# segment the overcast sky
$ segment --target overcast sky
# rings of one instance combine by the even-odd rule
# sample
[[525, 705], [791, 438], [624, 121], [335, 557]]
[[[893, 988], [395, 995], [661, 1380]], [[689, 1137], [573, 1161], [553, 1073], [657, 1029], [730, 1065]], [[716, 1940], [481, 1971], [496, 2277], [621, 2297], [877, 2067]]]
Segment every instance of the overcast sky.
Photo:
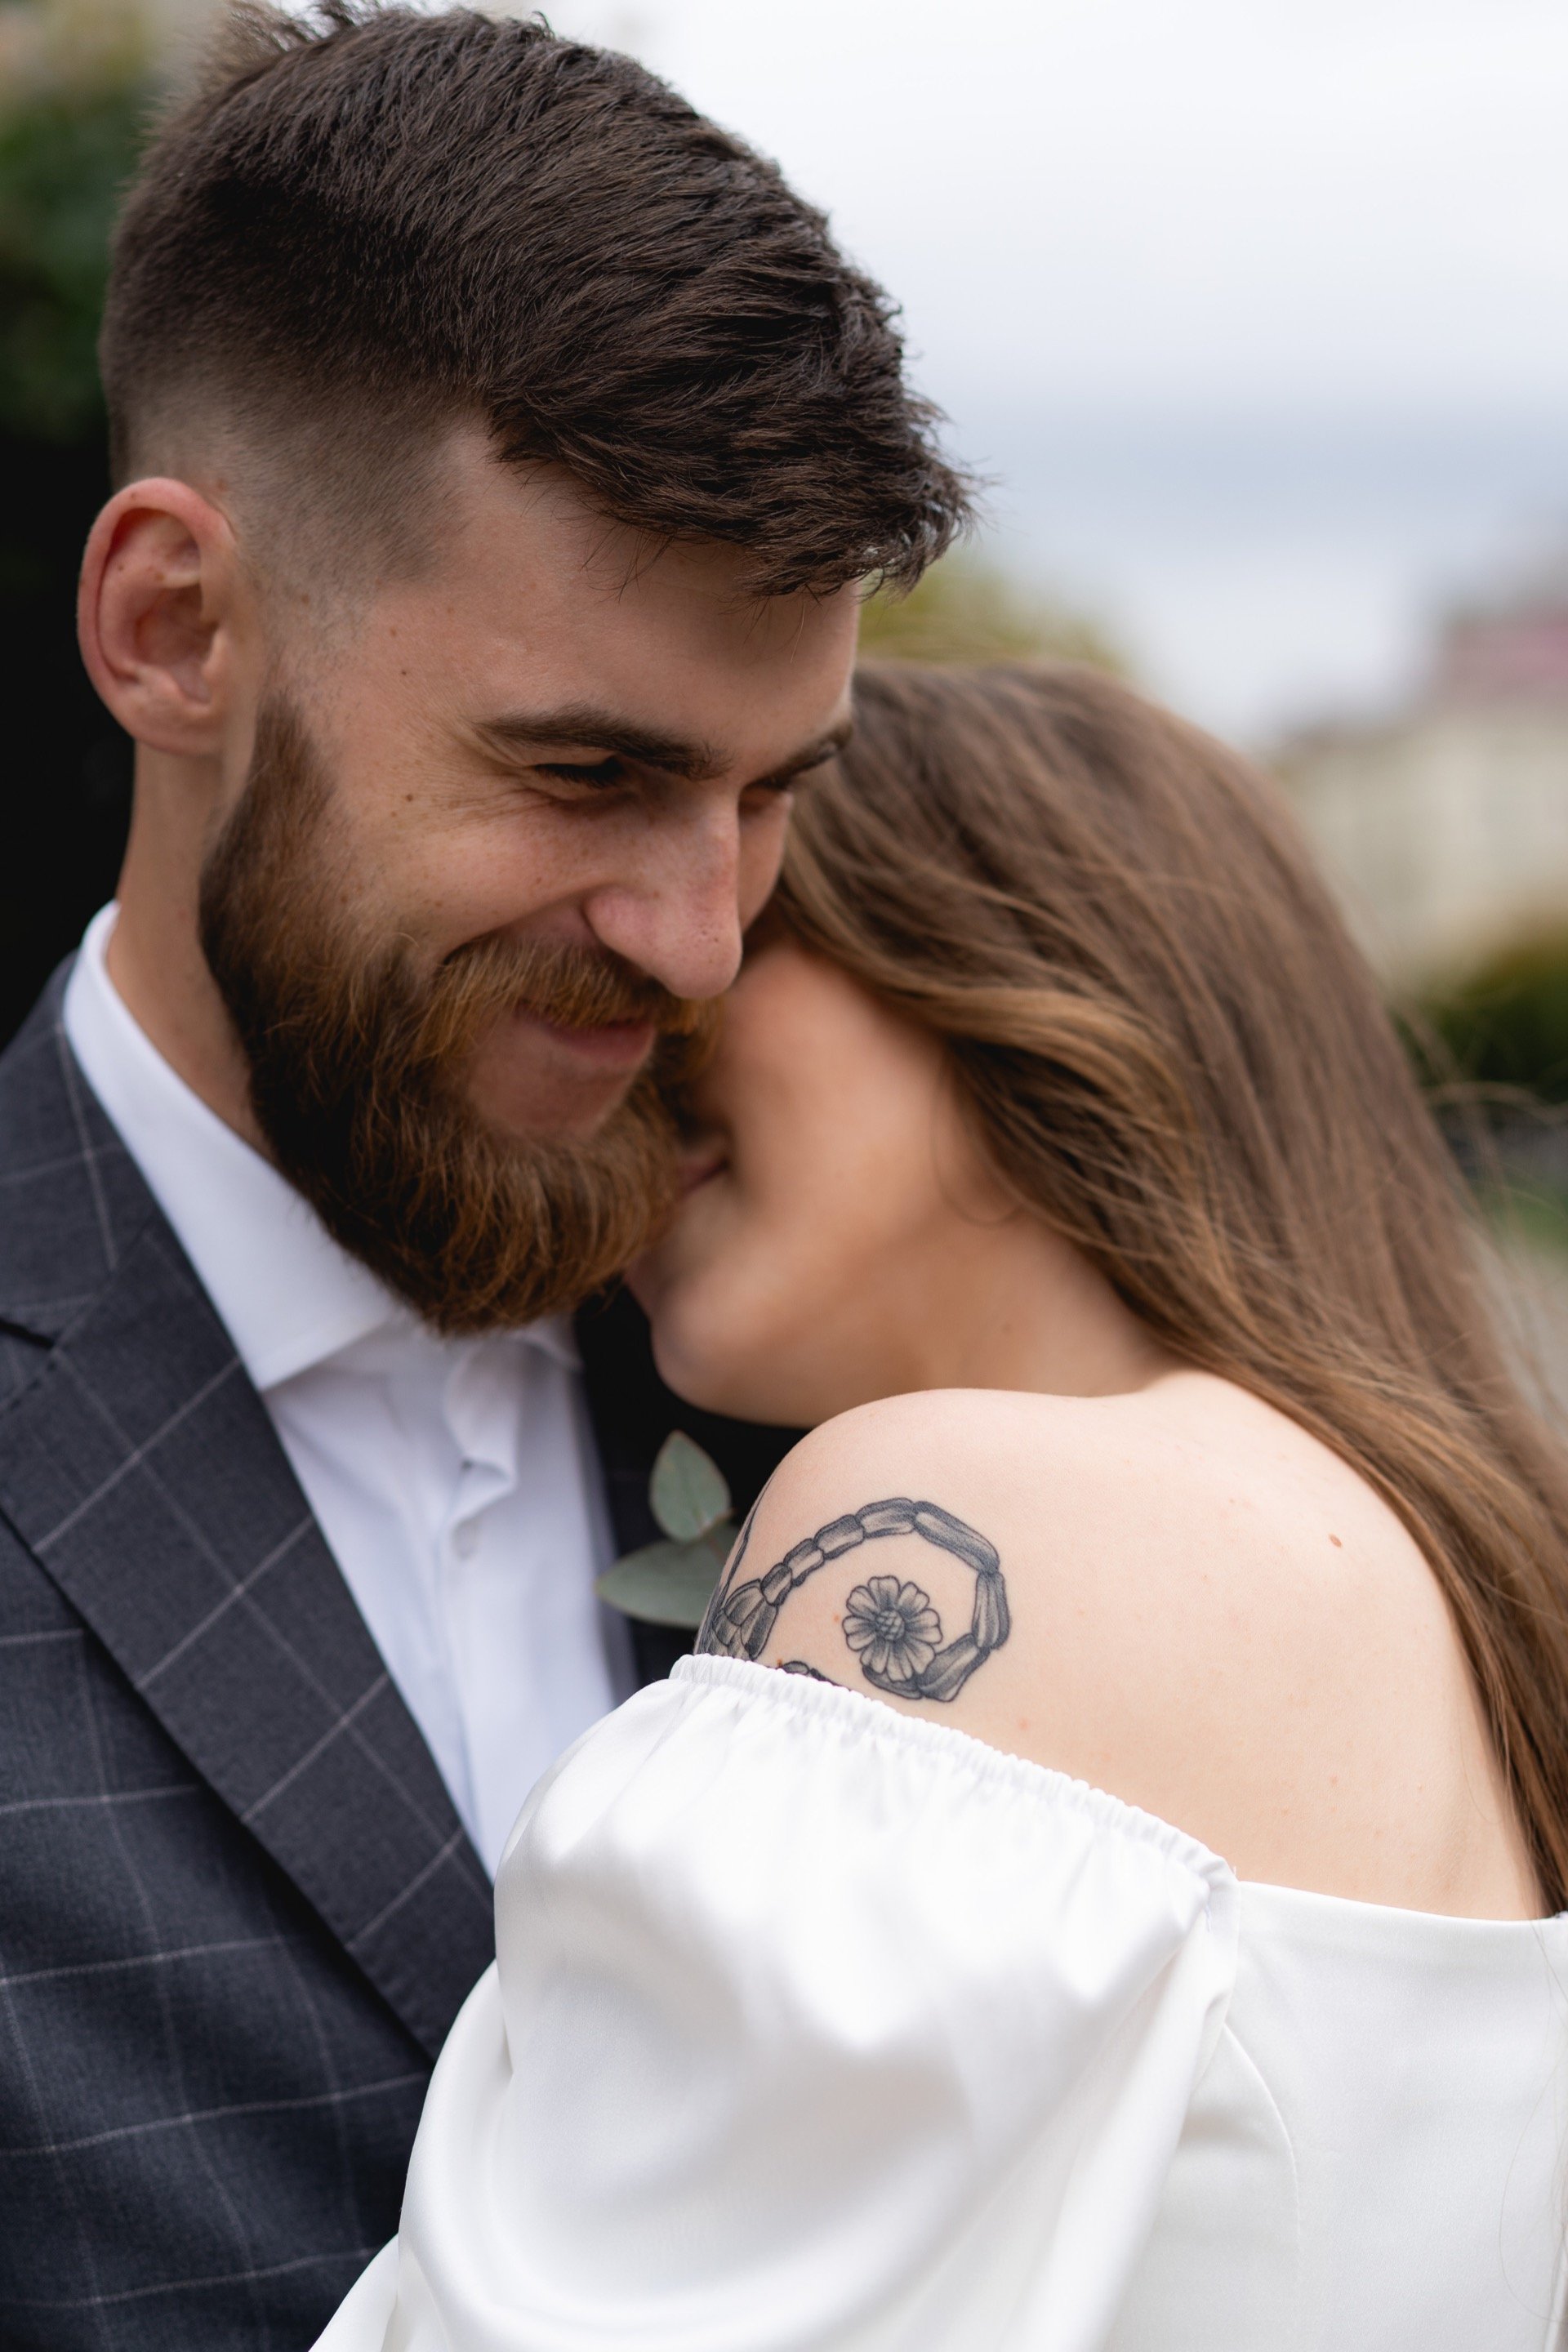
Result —
[[[778, 158], [799, 188], [829, 209], [842, 241], [901, 299], [920, 375], [952, 414], [957, 441], [1003, 473], [999, 523], [1042, 572], [1071, 570], [1101, 602], [1121, 603], [1162, 684], [1220, 719], [1260, 724], [1295, 697], [1374, 688], [1395, 657], [1395, 604], [1433, 586], [1568, 495], [1568, 0], [563, 0], [546, 11], [558, 27], [634, 49], [710, 112]], [[1323, 573], [1321, 657], [1289, 665], [1286, 638], [1311, 637], [1310, 594], [1279, 613], [1276, 647], [1241, 576], [1218, 599], [1253, 648], [1179, 643], [1193, 597], [1142, 548], [1128, 498], [1143, 500], [1168, 572], [1176, 539], [1210, 522], [1209, 568], [1241, 540], [1288, 592], [1291, 536], [1313, 538], [1321, 561], [1331, 510], [1343, 509], [1342, 590]], [[1380, 609], [1355, 621], [1360, 673], [1342, 608], [1360, 579]], [[1404, 520], [1375, 522], [1392, 497]]]

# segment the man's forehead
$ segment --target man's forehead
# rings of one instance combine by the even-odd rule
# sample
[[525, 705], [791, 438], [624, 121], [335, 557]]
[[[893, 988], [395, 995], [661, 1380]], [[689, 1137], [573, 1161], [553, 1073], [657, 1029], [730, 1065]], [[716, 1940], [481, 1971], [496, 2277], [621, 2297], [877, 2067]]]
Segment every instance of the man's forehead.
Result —
[[660, 539], [604, 514], [564, 467], [544, 461], [503, 458], [482, 429], [465, 424], [455, 427], [437, 456], [435, 469], [448, 524], [445, 552], [459, 561], [471, 558], [478, 545], [489, 545], [498, 556], [543, 553], [595, 593], [615, 596], [635, 591], [657, 572], [666, 579], [684, 570], [711, 574], [715, 583], [742, 572], [741, 551], [706, 540], [685, 544]]
[[620, 607], [631, 622], [647, 610], [688, 606], [761, 656], [814, 633], [840, 604], [858, 605], [858, 591], [853, 586], [824, 595], [805, 590], [781, 595], [760, 595], [747, 583], [754, 566], [754, 550], [710, 537], [662, 538], [607, 517], [558, 464], [502, 459], [479, 430], [466, 425], [454, 430], [437, 459], [439, 498], [446, 522], [439, 535], [437, 568], [446, 583], [511, 575], [565, 606], [593, 606], [600, 626]]
[[620, 752], [672, 773], [696, 778], [806, 764], [846, 723], [858, 610], [857, 593], [763, 598], [738, 592], [746, 551], [705, 541], [658, 547], [596, 513], [561, 468], [504, 465], [473, 435], [455, 436], [447, 461], [461, 480], [441, 562], [424, 581], [390, 585], [382, 614], [404, 660], [500, 751], [538, 743]]

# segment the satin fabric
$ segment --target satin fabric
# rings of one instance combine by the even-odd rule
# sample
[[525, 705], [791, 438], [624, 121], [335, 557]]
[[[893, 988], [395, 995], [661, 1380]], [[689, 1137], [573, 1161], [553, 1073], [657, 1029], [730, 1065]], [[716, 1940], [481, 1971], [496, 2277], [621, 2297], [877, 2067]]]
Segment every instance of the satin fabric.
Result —
[[700, 1659], [643, 1692], [584, 1738], [532, 1794], [497, 1880], [498, 1960], [467, 2003], [437, 2066], [413, 2158], [401, 2230], [321, 2338], [320, 2352], [1173, 2352], [1183, 2348], [1539, 2352], [1548, 2342], [1559, 2267], [1567, 1924], [1442, 1921], [1247, 1885], [1193, 1839], [1103, 1793], [851, 1693], [732, 1660]]

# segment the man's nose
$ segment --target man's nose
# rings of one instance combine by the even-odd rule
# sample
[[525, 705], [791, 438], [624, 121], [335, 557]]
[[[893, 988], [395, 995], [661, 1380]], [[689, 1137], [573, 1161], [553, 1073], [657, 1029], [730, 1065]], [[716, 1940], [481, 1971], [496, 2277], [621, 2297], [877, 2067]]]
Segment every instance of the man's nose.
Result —
[[656, 856], [645, 857], [637, 873], [606, 882], [593, 892], [583, 908], [599, 942], [680, 997], [701, 999], [721, 994], [734, 979], [741, 961], [742, 924], [740, 828], [735, 811], [715, 811], [661, 837]]

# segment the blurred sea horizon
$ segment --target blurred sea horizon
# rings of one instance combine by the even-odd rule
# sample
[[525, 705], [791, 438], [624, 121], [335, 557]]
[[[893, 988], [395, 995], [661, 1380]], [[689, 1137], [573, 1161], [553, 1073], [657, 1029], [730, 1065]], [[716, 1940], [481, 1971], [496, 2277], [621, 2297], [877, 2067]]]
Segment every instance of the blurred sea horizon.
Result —
[[1075, 407], [936, 386], [958, 455], [988, 478], [983, 552], [1031, 583], [1089, 614], [1121, 649], [1141, 682], [1196, 720], [1255, 751], [1307, 724], [1377, 717], [1400, 705], [1421, 682], [1444, 614], [1568, 571], [1568, 415], [1554, 404], [1412, 413], [1390, 406], [1331, 410]]

